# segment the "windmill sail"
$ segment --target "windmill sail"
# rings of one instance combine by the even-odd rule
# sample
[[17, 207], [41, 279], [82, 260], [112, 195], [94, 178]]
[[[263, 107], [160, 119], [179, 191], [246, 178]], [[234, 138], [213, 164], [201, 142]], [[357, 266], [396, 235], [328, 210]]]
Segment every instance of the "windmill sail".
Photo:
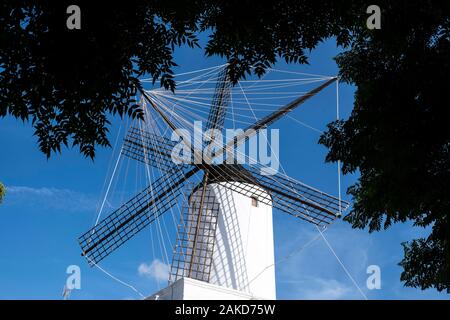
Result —
[[[214, 191], [207, 186], [209, 173], [206, 167], [202, 190], [194, 194], [194, 190], [189, 190], [190, 196], [186, 196], [188, 203], [183, 209], [177, 235], [177, 244], [175, 248], [173, 256], [169, 281], [173, 282], [180, 278], [185, 276], [199, 280], [208, 282], [210, 277], [212, 260], [216, 237], [215, 233], [218, 221], [219, 211], [219, 204], [216, 199]], [[206, 126], [206, 130], [214, 129], [219, 130], [223, 129], [227, 108], [230, 102], [231, 86], [226, 69], [223, 69], [219, 74]], [[214, 139], [214, 135], [209, 138]]]
[[226, 68], [224, 68], [219, 74], [213, 98], [211, 108], [209, 113], [208, 120], [206, 126], [206, 130], [211, 129], [215, 129], [222, 130], [224, 123], [226, 113], [228, 106], [230, 102], [231, 92], [231, 83], [228, 76]]
[[350, 206], [348, 202], [340, 200], [335, 197], [311, 187], [301, 182], [287, 176], [281, 174], [271, 175], [264, 175], [260, 174], [258, 169], [250, 167], [248, 170], [256, 179], [257, 183], [271, 193], [274, 207], [294, 216], [310, 222], [317, 225], [329, 224], [339, 216], [341, 212], [346, 210]]
[[98, 263], [116, 249], [122, 245], [137, 233], [167, 211], [176, 204], [178, 196], [185, 180], [199, 170], [195, 168], [184, 175], [181, 171], [172, 172], [161, 177], [150, 186], [146, 188], [141, 192], [104, 219], [98, 224], [79, 238], [79, 242], [82, 249], [82, 253], [91, 265]]
[[169, 281], [173, 282], [183, 277], [188, 277], [199, 280], [208, 282], [210, 277], [212, 260], [216, 237], [216, 230], [219, 217], [220, 205], [216, 198], [215, 191], [208, 186], [203, 202], [203, 207], [200, 216], [198, 211], [200, 207], [201, 199], [201, 191], [196, 192], [194, 187], [186, 188], [185, 195], [186, 202], [183, 207], [180, 222], [178, 226], [176, 245], [174, 249]]
[[[270, 176], [263, 175], [255, 168], [246, 169], [239, 165], [220, 165], [211, 167], [210, 171], [214, 173], [216, 182], [229, 189], [249, 197], [257, 197], [259, 201], [268, 204], [289, 214], [317, 225], [325, 225], [330, 223], [338, 217], [340, 212], [345, 211], [348, 207], [349, 203], [310, 187], [301, 182], [286, 176], [279, 174]], [[226, 181], [236, 180], [236, 178], [230, 178], [230, 174], [238, 176], [241, 181], [247, 181], [252, 183], [231, 183]], [[270, 195], [264, 192], [255, 192], [252, 184], [258, 185], [265, 190], [269, 192]], [[229, 168], [233, 168], [232, 172]]]
[[172, 161], [171, 154], [173, 149], [177, 143], [159, 135], [153, 134], [137, 128], [131, 127], [124, 140], [122, 150], [122, 154], [130, 158], [154, 167], [165, 172], [172, 172], [176, 170], [184, 169], [184, 165], [177, 165]]

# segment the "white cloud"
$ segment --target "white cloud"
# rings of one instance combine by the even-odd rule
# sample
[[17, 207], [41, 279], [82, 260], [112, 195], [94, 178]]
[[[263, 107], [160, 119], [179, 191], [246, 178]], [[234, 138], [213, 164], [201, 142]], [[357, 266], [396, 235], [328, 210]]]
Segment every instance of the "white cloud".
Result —
[[7, 186], [7, 193], [3, 203], [6, 205], [10, 205], [31, 206], [35, 208], [49, 209], [73, 212], [90, 211], [95, 210], [97, 202], [96, 198], [92, 196], [79, 192], [67, 189], [61, 189], [50, 187], [39, 187], [37, 188], [25, 186]]
[[158, 259], [154, 259], [150, 264], [145, 263], [141, 263], [138, 268], [138, 271], [139, 275], [158, 280], [167, 280], [169, 275], [169, 266]]
[[[277, 252], [277, 260], [282, 262], [276, 265], [279, 298], [284, 299], [360, 299], [364, 298], [325, 243], [316, 230], [307, 226], [297, 225], [284, 225], [285, 232], [279, 232]], [[367, 277], [366, 270], [368, 264], [382, 264], [370, 251], [372, 244], [370, 237], [363, 233], [355, 231], [345, 224], [335, 224], [324, 234], [337, 255], [363, 292], [367, 295], [367, 289], [365, 283]], [[287, 255], [289, 259], [283, 260]], [[312, 240], [311, 244], [305, 247]]]
[[309, 280], [310, 283], [308, 288], [302, 292], [304, 299], [332, 300], [343, 299], [358, 299], [360, 298], [356, 292], [355, 293], [355, 288], [334, 279], [315, 278]]
[[[278, 285], [283, 287], [284, 289], [290, 293], [278, 298], [287, 299], [318, 300], [332, 300], [361, 299], [363, 298], [356, 287], [347, 279], [339, 280], [331, 278], [324, 278], [316, 276], [304, 275], [299, 275], [296, 280], [282, 280], [278, 282]], [[365, 290], [364, 286], [361, 290]]]

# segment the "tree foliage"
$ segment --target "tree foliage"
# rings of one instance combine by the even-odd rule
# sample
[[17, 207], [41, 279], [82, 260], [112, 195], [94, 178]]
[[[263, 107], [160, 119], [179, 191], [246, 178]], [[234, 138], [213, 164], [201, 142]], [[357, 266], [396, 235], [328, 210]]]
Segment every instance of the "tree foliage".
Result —
[[[279, 58], [292, 62], [306, 63], [308, 51], [328, 37], [337, 36], [340, 44], [348, 41], [353, 5], [339, 5], [332, 1], [279, 1], [271, 4], [255, 1], [134, 1], [118, 4], [111, 2], [106, 4], [95, 1], [60, 1], [56, 2], [20, 0], [5, 0], [0, 5], [0, 116], [10, 115], [25, 120], [31, 120], [41, 149], [47, 156], [60, 151], [62, 145], [77, 145], [85, 156], [94, 157], [96, 146], [108, 146], [108, 114], [128, 115], [132, 117], [142, 117], [142, 111], [136, 103], [135, 96], [140, 85], [137, 77], [146, 74], [166, 88], [174, 91], [173, 68], [176, 64], [173, 57], [174, 50], [180, 45], [198, 46], [198, 33], [209, 33], [209, 40], [205, 48], [206, 55], [222, 55], [231, 63], [229, 71], [233, 81], [251, 73], [261, 74]], [[73, 3], [81, 7], [81, 30], [69, 30], [66, 26], [66, 8]], [[364, 16], [364, 8], [359, 7], [355, 11]]]
[[12, 115], [23, 120], [31, 120], [41, 149], [48, 157], [53, 152], [61, 150], [61, 145], [77, 145], [85, 156], [94, 157], [96, 145], [109, 146], [107, 135], [109, 122], [106, 114], [128, 115], [132, 117], [142, 117], [142, 111], [135, 103], [136, 90], [140, 88], [138, 76], [148, 73], [155, 79], [159, 79], [165, 88], [174, 88], [172, 73], [174, 47], [181, 44], [195, 46], [197, 41], [193, 34], [197, 12], [183, 8], [173, 14], [169, 4], [162, 6], [151, 1], [142, 1], [130, 6], [100, 3], [96, 1], [84, 1], [79, 4], [82, 9], [82, 30], [69, 30], [66, 26], [66, 9], [73, 2], [61, 1], [56, 2], [40, 1], [3, 1], [0, 5], [0, 28], [1, 32], [0, 61], [0, 116]]
[[406, 2], [400, 1], [380, 4], [383, 9], [383, 28], [354, 40], [351, 50], [338, 55], [337, 60], [342, 78], [357, 86], [353, 111], [349, 119], [331, 124], [327, 133], [321, 137], [321, 142], [329, 148], [328, 161], [342, 160], [344, 173], [360, 170], [359, 182], [348, 190], [354, 201], [353, 209], [345, 219], [357, 228], [369, 227], [369, 231], [377, 231], [394, 223], [410, 220], [417, 226], [431, 228], [430, 236], [404, 243], [404, 258], [400, 264], [404, 270], [400, 278], [409, 286], [450, 291], [450, 127], [448, 123], [448, 103], [445, 96], [450, 84], [449, 4], [438, 4], [434, 2]]
[[[85, 156], [94, 157], [97, 146], [108, 146], [108, 114], [142, 118], [142, 111], [136, 104], [135, 95], [140, 86], [138, 79], [141, 75], [149, 76], [166, 88], [177, 90], [173, 80], [174, 52], [181, 45], [199, 46], [198, 34], [209, 34], [204, 50], [207, 56], [217, 55], [228, 59], [230, 75], [234, 82], [252, 73], [261, 75], [279, 59], [294, 63], [308, 63], [308, 53], [326, 39], [334, 37], [344, 51], [336, 58], [342, 79], [356, 86], [354, 109], [348, 120], [332, 123], [319, 141], [330, 149], [326, 161], [342, 161], [344, 173], [359, 171], [362, 177], [347, 191], [353, 196], [354, 207], [345, 219], [355, 227], [375, 231], [388, 227], [393, 223], [411, 220], [417, 225], [431, 228], [430, 237], [404, 244], [405, 256], [401, 264], [404, 269], [402, 280], [410, 287], [450, 289], [449, 147], [450, 134], [446, 114], [446, 94], [449, 82], [449, 3], [413, 0], [377, 1], [382, 10], [382, 30], [367, 30], [366, 25], [368, 3], [363, 1], [342, 2], [334, 1], [283, 0], [270, 3], [250, 0], [208, 1], [128, 1], [119, 5], [112, 2], [105, 4], [94, 1], [60, 1], [53, 3], [22, 0], [5, 0], [0, 5], [0, 116], [10, 115], [32, 123], [41, 149], [47, 156], [60, 151], [62, 145], [77, 145]], [[66, 7], [76, 3], [82, 8], [82, 30], [66, 29]]]
[[0, 204], [1, 204], [6, 193], [6, 189], [2, 183], [0, 181]]

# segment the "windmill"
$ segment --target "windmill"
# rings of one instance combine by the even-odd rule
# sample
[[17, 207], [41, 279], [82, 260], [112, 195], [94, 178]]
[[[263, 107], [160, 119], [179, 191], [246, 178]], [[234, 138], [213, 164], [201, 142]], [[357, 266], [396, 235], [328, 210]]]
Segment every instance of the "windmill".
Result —
[[[206, 159], [187, 141], [183, 141], [195, 157], [200, 156], [201, 162], [175, 164], [172, 159], [173, 141], [138, 128], [131, 128], [125, 138], [121, 153], [127, 157], [157, 168], [162, 172], [159, 178], [81, 236], [79, 240], [83, 255], [91, 266], [96, 265], [139, 232], [174, 207], [183, 191], [187, 201], [181, 213], [170, 273], [169, 286], [153, 295], [151, 299], [249, 299], [254, 298], [275, 299], [275, 281], [272, 214], [272, 207], [317, 226], [327, 225], [337, 218], [341, 212], [347, 209], [348, 203], [304, 184], [283, 174], [264, 175], [255, 167], [232, 163], [212, 164], [211, 159]], [[258, 132], [281, 118], [337, 80], [334, 76], [326, 82], [255, 122], [221, 148], [209, 154], [214, 158], [228, 154]], [[222, 130], [232, 87], [225, 68], [219, 73], [206, 127], [208, 129]], [[176, 131], [177, 127], [149, 92], [141, 91], [142, 97], [160, 117], [171, 130]], [[192, 185], [188, 181], [197, 173], [204, 173], [200, 183]], [[212, 148], [210, 144], [206, 143], [206, 148]]]

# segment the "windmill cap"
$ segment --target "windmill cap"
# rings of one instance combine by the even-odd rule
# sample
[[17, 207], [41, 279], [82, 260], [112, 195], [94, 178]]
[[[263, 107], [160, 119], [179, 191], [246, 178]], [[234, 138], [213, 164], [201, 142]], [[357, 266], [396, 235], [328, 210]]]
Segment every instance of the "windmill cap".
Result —
[[238, 182], [254, 184], [258, 184], [258, 183], [254, 176], [241, 165], [235, 164], [222, 164], [218, 165], [215, 165], [208, 167], [209, 174], [208, 179], [208, 183], [223, 182]]
[[[235, 182], [259, 186], [262, 188], [254, 176], [241, 165], [237, 164], [222, 164], [218, 165], [210, 165], [204, 168], [209, 172], [208, 179], [208, 184], [221, 183], [228, 182], [226, 183], [231, 183]], [[202, 188], [204, 182], [201, 182], [195, 186], [192, 191], [191, 194]]]

